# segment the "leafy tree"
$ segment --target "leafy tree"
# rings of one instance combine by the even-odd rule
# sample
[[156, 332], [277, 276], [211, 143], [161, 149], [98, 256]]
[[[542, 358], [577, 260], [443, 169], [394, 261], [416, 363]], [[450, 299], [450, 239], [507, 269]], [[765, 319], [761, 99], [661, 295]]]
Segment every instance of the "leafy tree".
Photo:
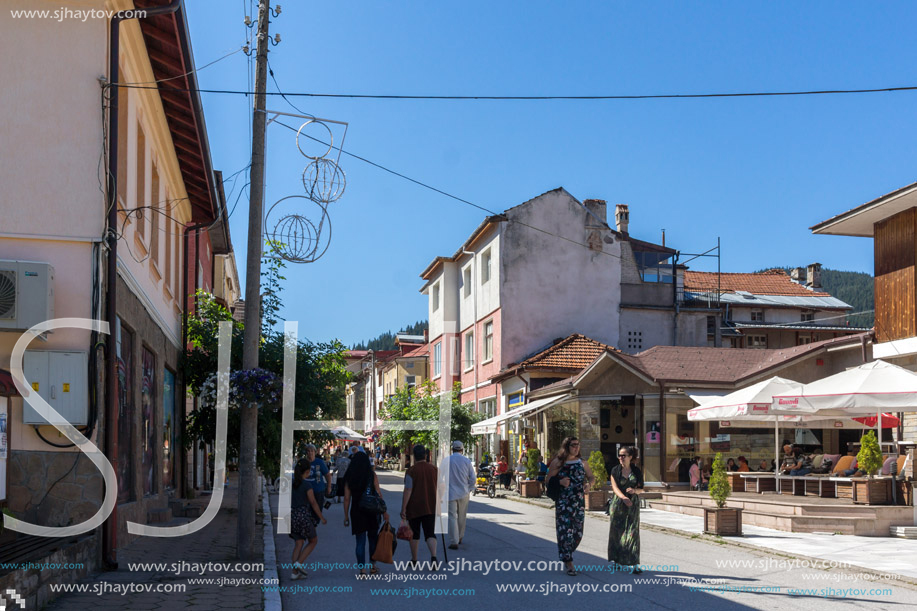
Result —
[[[438, 420], [440, 415], [440, 405], [439, 388], [430, 380], [426, 380], [418, 387], [401, 387], [385, 401], [379, 416], [384, 420], [409, 421]], [[471, 425], [484, 419], [484, 415], [473, 411], [471, 403], [460, 404], [461, 384], [456, 382], [451, 392], [451, 439], [461, 441], [467, 446], [472, 446], [475, 440], [471, 433]], [[439, 442], [438, 430], [430, 431], [413, 430], [415, 431], [393, 431], [385, 432], [382, 437], [383, 443], [399, 447], [408, 452], [412, 445], [420, 443], [427, 447], [433, 447]]]
[[858, 469], [862, 470], [868, 475], [873, 475], [882, 467], [883, 459], [879, 445], [874, 431], [870, 430], [861, 438], [861, 446], [857, 456], [857, 461]]
[[721, 453], [717, 452], [712, 467], [712, 473], [709, 482], [709, 494], [716, 504], [718, 508], [723, 508], [732, 491], [728, 481], [725, 465]]
[[[343, 344], [335, 340], [323, 343], [299, 341], [296, 347], [296, 383], [294, 399], [294, 420], [342, 419], [346, 411], [344, 388], [350, 376], [346, 369]], [[230, 312], [216, 302], [213, 296], [199, 291], [196, 297], [199, 311], [188, 315], [188, 336], [191, 346], [185, 353], [183, 371], [192, 394], [200, 394], [207, 380], [217, 369], [217, 329], [220, 321], [232, 320]], [[275, 328], [279, 321], [280, 300], [283, 262], [275, 258], [266, 259], [263, 280], [265, 297], [262, 302], [262, 335], [258, 366], [282, 379], [285, 336]], [[265, 399], [259, 407], [256, 465], [271, 480], [279, 475], [282, 422], [281, 402], [279, 396], [275, 400]], [[203, 400], [189, 416], [184, 441], [186, 449], [195, 439], [212, 444], [215, 438], [216, 419], [215, 404]], [[238, 458], [241, 431], [239, 409], [235, 406], [229, 409], [228, 423], [227, 458]], [[230, 369], [236, 372], [241, 371], [243, 324], [234, 321]], [[330, 432], [314, 432], [305, 435], [300, 441], [330, 439]]]
[[594, 476], [593, 491], [599, 491], [608, 482], [608, 474], [605, 467], [605, 461], [604, 456], [599, 450], [594, 450], [589, 457], [588, 462]]

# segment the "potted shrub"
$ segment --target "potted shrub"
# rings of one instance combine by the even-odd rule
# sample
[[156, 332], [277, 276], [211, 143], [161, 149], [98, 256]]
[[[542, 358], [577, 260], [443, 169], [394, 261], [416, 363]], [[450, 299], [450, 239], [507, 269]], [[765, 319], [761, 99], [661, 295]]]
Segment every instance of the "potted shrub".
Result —
[[704, 533], [725, 536], [742, 536], [741, 508], [725, 508], [726, 500], [732, 493], [721, 452], [717, 453], [712, 466], [712, 472], [708, 486], [710, 496], [717, 507], [704, 507]]
[[585, 497], [586, 510], [591, 511], [603, 511], [605, 507], [605, 493], [604, 488], [608, 479], [608, 475], [605, 467], [604, 456], [601, 452], [596, 450], [591, 453], [588, 460], [589, 465], [594, 477], [594, 481], [592, 486], [592, 490], [587, 491]]
[[875, 477], [883, 463], [883, 457], [877, 440], [874, 431], [870, 431], [861, 438], [861, 446], [857, 456], [858, 468], [867, 474], [867, 478], [854, 480], [853, 498], [855, 503], [876, 504], [888, 504], [890, 496], [890, 482], [885, 479], [879, 479]]
[[539, 468], [539, 449], [532, 448], [527, 451], [526, 474], [526, 479], [522, 481], [522, 497], [535, 498], [541, 496], [541, 486], [537, 479]]

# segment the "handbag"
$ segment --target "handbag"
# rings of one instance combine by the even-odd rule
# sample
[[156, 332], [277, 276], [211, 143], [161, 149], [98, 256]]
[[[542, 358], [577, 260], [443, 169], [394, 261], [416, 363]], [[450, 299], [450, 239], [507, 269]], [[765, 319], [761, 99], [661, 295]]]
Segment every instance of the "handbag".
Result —
[[410, 541], [413, 537], [413, 533], [411, 528], [408, 522], [402, 521], [397, 530], [396, 538]]
[[371, 561], [393, 564], [393, 557], [397, 544], [395, 536], [395, 530], [387, 520], [383, 524], [379, 533], [375, 550], [371, 557]]
[[383, 499], [376, 495], [375, 491], [371, 487], [371, 492], [362, 495], [358, 504], [358, 508], [362, 511], [375, 515], [380, 515], [386, 513], [387, 507]]
[[562, 490], [559, 482], [560, 480], [559, 473], [549, 479], [547, 482], [546, 493], [549, 498], [556, 502], [560, 497]]

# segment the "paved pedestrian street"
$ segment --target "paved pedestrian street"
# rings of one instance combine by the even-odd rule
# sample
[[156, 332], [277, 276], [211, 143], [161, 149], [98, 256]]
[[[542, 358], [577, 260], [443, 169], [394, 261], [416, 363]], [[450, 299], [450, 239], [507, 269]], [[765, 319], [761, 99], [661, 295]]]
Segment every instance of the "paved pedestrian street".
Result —
[[[641, 529], [643, 574], [635, 575], [610, 572], [606, 557], [608, 522], [604, 517], [587, 516], [584, 538], [574, 559], [581, 573], [573, 578], [549, 563], [557, 561], [553, 511], [543, 505], [472, 496], [465, 540], [458, 551], [448, 550], [448, 561], [439, 572], [423, 567], [416, 571], [406, 567], [411, 555], [406, 541], [399, 541], [394, 561], [406, 563], [404, 568], [379, 563], [380, 575], [371, 580], [357, 580], [353, 537], [343, 525], [343, 505], [335, 504], [325, 512], [329, 524], [318, 527], [319, 545], [307, 562], [309, 578], [291, 581], [289, 565], [293, 541], [286, 535], [274, 534], [284, 610], [325, 608], [434, 609], [441, 611], [489, 607], [502, 610], [529, 609], [557, 604], [620, 605], [630, 609], [748, 609], [905, 608], [917, 607], [917, 582], [913, 578], [883, 579], [861, 568], [823, 570], [811, 568], [815, 560], [783, 553], [765, 552], [702, 536]], [[379, 477], [395, 528], [400, 505], [402, 473], [381, 471]], [[422, 542], [419, 561], [430, 559]], [[276, 525], [277, 496], [271, 496]], [[438, 558], [444, 560], [439, 538]]]

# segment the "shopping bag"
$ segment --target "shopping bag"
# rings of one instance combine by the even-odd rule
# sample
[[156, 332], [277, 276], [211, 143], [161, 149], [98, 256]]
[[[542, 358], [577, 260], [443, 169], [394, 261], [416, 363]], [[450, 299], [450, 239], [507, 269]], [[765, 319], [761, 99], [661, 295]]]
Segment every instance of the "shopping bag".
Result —
[[413, 538], [413, 533], [411, 528], [408, 522], [402, 521], [397, 530], [397, 534], [396, 538], [409, 541]]
[[395, 530], [387, 520], [382, 526], [378, 538], [375, 551], [370, 559], [375, 562], [393, 563], [393, 556], [397, 543], [395, 537]]

